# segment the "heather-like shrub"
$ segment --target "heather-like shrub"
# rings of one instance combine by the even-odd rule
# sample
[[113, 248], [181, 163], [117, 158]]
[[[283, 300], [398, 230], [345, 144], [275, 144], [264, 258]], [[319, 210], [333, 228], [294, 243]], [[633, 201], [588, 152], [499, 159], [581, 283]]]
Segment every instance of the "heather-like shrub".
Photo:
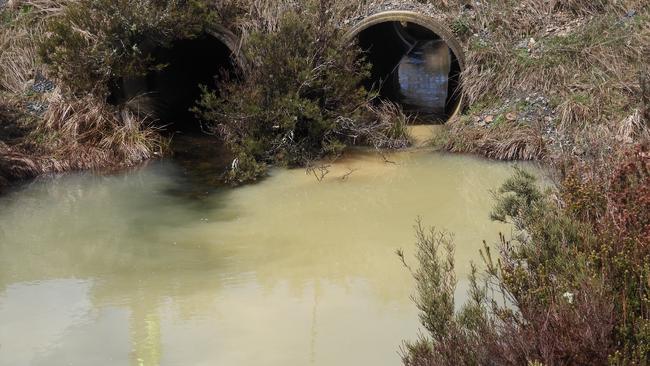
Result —
[[329, 1], [319, 1], [300, 6], [282, 15], [275, 29], [260, 29], [253, 32], [244, 44], [243, 53], [252, 65], [242, 80], [235, 80], [221, 84], [218, 92], [206, 89], [196, 109], [197, 114], [212, 125], [213, 130], [219, 133], [237, 157], [227, 177], [232, 183], [253, 180], [265, 171], [264, 165], [271, 163], [282, 163], [291, 166], [301, 166], [314, 159], [341, 152], [347, 137], [341, 121], [360, 119], [366, 100], [366, 93], [359, 87], [368, 69], [359, 61], [360, 51], [356, 48], [346, 44], [332, 17]]
[[[406, 343], [403, 355], [405, 365], [608, 365], [646, 365], [650, 357], [650, 282], [649, 230], [650, 226], [650, 149], [643, 143], [626, 154], [609, 175], [595, 174], [583, 167], [568, 176], [557, 192], [539, 190], [533, 176], [520, 170], [496, 192], [497, 202], [491, 218], [513, 224], [515, 232], [512, 238], [501, 237], [498, 243], [499, 255], [495, 257], [486, 244], [482, 252], [485, 269], [482, 273], [475, 269], [472, 274], [469, 300], [460, 311], [454, 312], [452, 304], [455, 285], [453, 274], [453, 244], [448, 236], [433, 231], [426, 236], [421, 226], [417, 227], [419, 268], [413, 271], [417, 286], [416, 304], [421, 311], [421, 321], [428, 333], [415, 343]], [[582, 172], [587, 186], [579, 185], [578, 172]], [[600, 197], [596, 192], [595, 187], [600, 187]]]
[[256, 28], [245, 41], [242, 52], [251, 65], [241, 79], [222, 82], [217, 91], [206, 89], [195, 110], [198, 116], [223, 138], [236, 157], [225, 179], [235, 184], [253, 180], [264, 174], [269, 164], [280, 164], [292, 167], [308, 165], [312, 161], [327, 156], [337, 156], [349, 144], [364, 143], [380, 148], [399, 148], [408, 144], [405, 124], [408, 119], [397, 107], [385, 105], [372, 109], [368, 103], [371, 98], [361, 85], [370, 68], [363, 60], [361, 50], [344, 38], [343, 31], [336, 20], [334, 0], [317, 0], [297, 5], [281, 15], [273, 24]]

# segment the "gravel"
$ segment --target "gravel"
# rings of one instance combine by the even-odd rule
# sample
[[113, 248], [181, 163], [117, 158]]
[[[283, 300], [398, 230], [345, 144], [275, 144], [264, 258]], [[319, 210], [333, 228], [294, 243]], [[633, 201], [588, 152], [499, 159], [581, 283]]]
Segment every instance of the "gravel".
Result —
[[31, 91], [35, 93], [40, 93], [38, 94], [46, 93], [51, 91], [55, 89], [55, 84], [50, 80], [43, 76], [41, 73], [37, 73], [34, 79], [34, 83], [31, 87]]
[[450, 17], [455, 12], [451, 11], [446, 11], [439, 8], [432, 4], [424, 4], [406, 0], [389, 0], [387, 1], [373, 1], [364, 6], [355, 14], [343, 23], [347, 25], [357, 23], [367, 17], [381, 12], [398, 10], [413, 11], [423, 15], [426, 15], [438, 20], [442, 21]]

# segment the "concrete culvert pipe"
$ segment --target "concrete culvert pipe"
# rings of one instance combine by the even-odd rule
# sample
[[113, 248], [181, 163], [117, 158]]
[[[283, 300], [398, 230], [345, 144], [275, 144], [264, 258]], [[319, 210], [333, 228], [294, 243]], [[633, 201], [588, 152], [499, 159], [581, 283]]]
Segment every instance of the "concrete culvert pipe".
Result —
[[458, 113], [462, 105], [462, 94], [460, 90], [460, 74], [464, 67], [464, 56], [461, 46], [448, 28], [431, 18], [412, 11], [391, 10], [375, 14], [362, 19], [348, 32], [347, 37], [352, 41], [356, 41], [365, 52], [366, 57], [372, 67], [371, 76], [366, 82], [366, 88], [379, 91], [380, 98], [401, 104], [405, 111], [416, 114], [422, 119], [433, 122], [445, 122]]
[[119, 80], [113, 94], [113, 100], [117, 103], [127, 103], [131, 109], [150, 115], [170, 132], [198, 132], [201, 125], [190, 110], [201, 96], [200, 84], [215, 90], [217, 83], [225, 77], [230, 78], [237, 77], [239, 71], [243, 70], [245, 63], [240, 53], [236, 51], [239, 45], [237, 36], [223, 28], [215, 27], [195, 38], [177, 40], [170, 47], [153, 49], [152, 53], [156, 63], [166, 66], [159, 71], [152, 72], [142, 77]]

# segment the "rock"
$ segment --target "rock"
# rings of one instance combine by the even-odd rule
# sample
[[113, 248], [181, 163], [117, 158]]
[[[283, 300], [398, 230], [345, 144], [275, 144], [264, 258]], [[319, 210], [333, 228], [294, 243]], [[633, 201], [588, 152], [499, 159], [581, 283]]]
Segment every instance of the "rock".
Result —
[[625, 18], [631, 18], [635, 16], [636, 14], [636, 10], [630, 10], [626, 13]]
[[28, 102], [26, 106], [27, 111], [31, 113], [36, 115], [40, 115], [44, 114], [48, 107], [48, 104], [43, 102], [39, 102], [35, 101], [36, 102]]
[[50, 80], [46, 78], [39, 72], [37, 72], [33, 83], [31, 87], [31, 91], [38, 93], [46, 93], [51, 91], [55, 89], [55, 84]]

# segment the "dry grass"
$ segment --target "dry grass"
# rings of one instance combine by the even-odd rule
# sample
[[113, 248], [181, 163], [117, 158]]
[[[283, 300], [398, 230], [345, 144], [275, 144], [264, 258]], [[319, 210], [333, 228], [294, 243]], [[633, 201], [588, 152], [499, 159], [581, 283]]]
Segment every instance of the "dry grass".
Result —
[[[277, 31], [281, 20], [284, 14], [291, 11], [302, 12], [308, 2], [303, 0], [224, 0], [216, 3], [216, 9], [222, 24], [238, 34], [242, 43], [246, 42], [251, 33], [258, 31], [271, 32]], [[368, 5], [366, 0], [355, 2], [337, 0], [333, 0], [328, 8], [328, 15], [333, 19], [339, 19], [341, 24], [353, 14], [357, 14]]]
[[[647, 2], [635, 0], [613, 2], [604, 0], [594, 1], [578, 0], [554, 1], [529, 0], [522, 3], [499, 0], [492, 0], [455, 13], [449, 12], [447, 22], [461, 22], [466, 29], [460, 36], [467, 50], [467, 64], [463, 74], [463, 93], [469, 109], [465, 119], [450, 122], [448, 148], [453, 151], [475, 152], [497, 159], [542, 159], [554, 156], [555, 141], [561, 140], [565, 147], [591, 129], [604, 127], [613, 138], [617, 136], [627, 115], [643, 109], [642, 84], [637, 75], [647, 62], [644, 51], [650, 42], [650, 8]], [[467, 122], [467, 120], [478, 120], [496, 108], [512, 106], [517, 97], [532, 94], [542, 95], [552, 101], [552, 113], [526, 123], [513, 123], [507, 128], [495, 129]], [[449, 1], [451, 8], [460, 8], [462, 1]], [[632, 143], [636, 135], [629, 133], [623, 142]]]
[[493, 127], [481, 127], [477, 128], [460, 122], [455, 122], [447, 132], [448, 140], [442, 145], [447, 151], [462, 153], [476, 153], [492, 159], [505, 160], [536, 160], [544, 158], [547, 154], [547, 145], [539, 129], [531, 126], [507, 123]]
[[[4, 180], [23, 179], [39, 175], [75, 170], [116, 168], [134, 165], [161, 153], [164, 142], [146, 117], [137, 117], [133, 113], [119, 110], [100, 99], [91, 96], [77, 97], [64, 95], [59, 88], [36, 91], [34, 87], [37, 75], [47, 75], [47, 69], [39, 62], [37, 49], [44, 36], [45, 21], [60, 14], [68, 0], [15, 0], [8, 3], [9, 7], [4, 10], [9, 23], [0, 30], [0, 88], [0, 101], [18, 112], [11, 114], [11, 121], [4, 121], [18, 126], [23, 134], [21, 139], [12, 139], [0, 130], [0, 176]], [[25, 106], [39, 106], [43, 108], [42, 112], [31, 110]]]
[[56, 94], [50, 101], [49, 107], [42, 121], [23, 143], [4, 147], [0, 152], [0, 174], [10, 179], [23, 179], [39, 175], [77, 170], [102, 169], [114, 169], [134, 165], [161, 153], [163, 142], [154, 129], [147, 125], [147, 121], [138, 118], [132, 113], [124, 110], [120, 113], [114, 112], [113, 108], [100, 101], [88, 99], [71, 102]]
[[67, 156], [75, 151], [83, 152], [84, 158], [80, 159], [68, 158], [68, 163], [72, 169], [78, 169], [97, 168], [103, 166], [129, 166], [143, 161], [161, 152], [162, 141], [159, 135], [146, 118], [142, 118], [127, 110], [115, 111], [113, 107], [101, 101], [95, 100], [90, 97], [71, 102], [58, 95], [53, 98], [50, 102], [48, 110], [44, 116], [43, 122], [34, 133], [46, 139], [53, 139], [48, 145], [58, 155], [62, 157]]
[[[38, 45], [43, 33], [43, 24], [41, 21], [31, 22], [25, 19], [25, 15], [17, 15], [11, 24], [5, 25], [0, 33], [0, 49], [4, 50], [0, 54], [0, 90], [4, 90], [14, 94], [22, 94], [26, 89], [29, 81], [33, 78], [34, 74], [38, 69], [37, 60], [37, 51]], [[6, 13], [11, 10], [5, 10]]]
[[375, 116], [375, 122], [365, 127], [368, 142], [377, 149], [402, 149], [410, 146], [412, 142], [408, 130], [408, 125], [413, 124], [415, 117], [405, 114], [400, 105], [387, 101], [383, 101], [377, 106], [369, 105], [371, 115]]

